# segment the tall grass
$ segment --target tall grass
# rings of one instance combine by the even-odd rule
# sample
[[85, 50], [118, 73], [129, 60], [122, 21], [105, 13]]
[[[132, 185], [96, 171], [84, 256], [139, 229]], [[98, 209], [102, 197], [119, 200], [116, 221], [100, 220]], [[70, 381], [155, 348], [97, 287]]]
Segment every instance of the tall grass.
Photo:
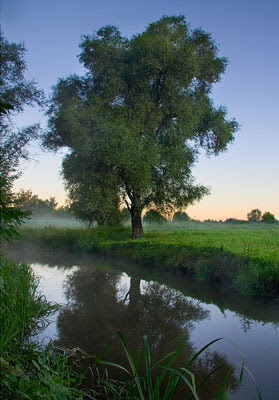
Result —
[[[108, 372], [102, 375], [107, 379], [101, 379], [101, 386], [107, 390], [104, 391], [107, 399], [152, 400], [172, 400], [176, 398], [181, 398], [182, 392], [184, 400], [201, 400], [199, 392], [211, 377], [219, 374], [222, 369], [226, 368], [224, 376], [220, 383], [216, 393], [215, 400], [225, 400], [229, 398], [230, 388], [229, 382], [234, 372], [234, 368], [227, 365], [221, 365], [215, 368], [197, 384], [196, 377], [192, 371], [192, 367], [200, 355], [206, 351], [212, 345], [222, 339], [218, 338], [207, 344], [194, 355], [185, 366], [177, 368], [173, 366], [176, 359], [183, 349], [187, 342], [182, 343], [176, 350], [167, 355], [157, 362], [152, 363], [151, 359], [150, 350], [147, 337], [143, 336], [143, 346], [144, 344], [143, 357], [145, 366], [144, 373], [140, 375], [139, 368], [141, 357], [141, 352], [139, 347], [136, 357], [134, 358], [130, 350], [122, 333], [118, 330], [118, 335], [121, 344], [125, 352], [129, 365], [129, 369], [118, 364], [103, 360], [100, 358], [95, 361], [94, 368], [101, 364], [118, 369], [122, 379], [116, 380], [108, 379]], [[260, 392], [256, 384], [252, 374], [244, 365], [245, 359], [245, 355], [233, 344], [243, 357], [243, 362], [239, 365], [239, 384], [243, 382], [244, 371], [248, 374], [255, 384], [258, 400], [262, 399]]]
[[44, 327], [48, 322], [50, 315], [57, 310], [58, 306], [47, 302], [43, 296], [38, 293], [38, 279], [28, 265], [7, 262], [0, 257], [0, 303], [1, 307], [0, 320], [1, 331], [0, 340], [0, 387], [1, 399], [26, 399], [33, 400], [37, 399], [56, 400], [79, 399], [85, 398], [86, 393], [78, 388], [83, 378], [82, 374], [77, 374], [68, 363], [68, 359], [65, 354], [54, 354], [50, 347], [44, 349], [29, 341], [28, 337]]
[[38, 293], [37, 289], [38, 285], [38, 279], [34, 274], [28, 265], [6, 262], [0, 259], [0, 300], [1, 306], [0, 323], [1, 327], [0, 350], [0, 357], [5, 357], [6, 353], [10, 353], [14, 350], [17, 350], [18, 344], [22, 342], [26, 336], [36, 333], [37, 329], [41, 328], [47, 324], [48, 318], [57, 308], [57, 306], [47, 303], [42, 295]]

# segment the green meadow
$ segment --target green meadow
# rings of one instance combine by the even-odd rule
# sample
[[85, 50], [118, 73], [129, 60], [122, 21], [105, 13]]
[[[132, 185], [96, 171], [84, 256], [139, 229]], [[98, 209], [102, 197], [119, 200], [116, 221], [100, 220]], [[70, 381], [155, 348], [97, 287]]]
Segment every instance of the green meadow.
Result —
[[107, 227], [93, 228], [58, 228], [50, 226], [39, 228], [25, 227], [21, 229], [21, 236], [14, 241], [12, 245], [37, 245], [48, 250], [61, 249], [72, 252], [82, 252], [118, 256], [138, 262], [144, 267], [161, 268], [181, 271], [195, 279], [209, 280], [226, 284], [229, 290], [233, 290], [248, 294], [275, 297], [279, 296], [279, 224], [248, 223], [243, 225], [209, 222], [188, 221], [184, 223], [169, 223], [159, 226], [145, 226], [145, 235], [140, 239], [130, 240], [130, 228], [126, 227], [111, 228]]

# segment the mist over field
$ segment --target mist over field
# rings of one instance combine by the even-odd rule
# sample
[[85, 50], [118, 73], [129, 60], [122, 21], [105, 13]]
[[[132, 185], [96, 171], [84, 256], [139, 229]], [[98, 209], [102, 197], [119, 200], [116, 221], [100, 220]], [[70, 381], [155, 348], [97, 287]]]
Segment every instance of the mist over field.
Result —
[[35, 228], [53, 227], [58, 228], [81, 228], [86, 226], [85, 224], [78, 220], [73, 216], [69, 215], [70, 216], [58, 217], [54, 216], [50, 214], [51, 215], [36, 215], [31, 217], [30, 219], [26, 220], [23, 226]]
[[[279, 222], [273, 224], [243, 221], [240, 223], [233, 223], [222, 221], [212, 221], [208, 220], [202, 221], [197, 220], [179, 221], [166, 221], [162, 223], [148, 223], [143, 220], [143, 226], [145, 231], [170, 231], [177, 230], [184, 231], [207, 230], [205, 231], [235, 230], [262, 231], [266, 230], [279, 231]], [[56, 216], [50, 213], [50, 214], [33, 214], [30, 219], [25, 219], [23, 227], [42, 228], [46, 227], [65, 228], [80, 228], [97, 227], [96, 223], [91, 224], [91, 225], [78, 219], [74, 215]], [[121, 225], [129, 228], [131, 224], [129, 220], [121, 222]]]

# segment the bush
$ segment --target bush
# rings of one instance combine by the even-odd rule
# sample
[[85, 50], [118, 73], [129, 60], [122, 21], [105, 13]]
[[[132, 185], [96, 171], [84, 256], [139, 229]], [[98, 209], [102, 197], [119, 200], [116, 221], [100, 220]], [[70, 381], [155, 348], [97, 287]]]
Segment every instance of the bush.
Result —
[[167, 222], [166, 218], [161, 215], [158, 211], [152, 209], [148, 211], [143, 218], [143, 220], [145, 223], [152, 224], [162, 224]]
[[241, 220], [233, 218], [228, 218], [230, 219], [226, 219], [225, 222], [225, 223], [238, 224], [246, 224], [249, 222], [245, 220]]
[[173, 217], [173, 221], [175, 222], [184, 221], [189, 221], [190, 219], [190, 218], [186, 212], [183, 212], [179, 211], [175, 213]]
[[273, 214], [269, 212], [265, 212], [262, 217], [261, 221], [265, 223], [275, 223], [276, 221], [274, 214]]

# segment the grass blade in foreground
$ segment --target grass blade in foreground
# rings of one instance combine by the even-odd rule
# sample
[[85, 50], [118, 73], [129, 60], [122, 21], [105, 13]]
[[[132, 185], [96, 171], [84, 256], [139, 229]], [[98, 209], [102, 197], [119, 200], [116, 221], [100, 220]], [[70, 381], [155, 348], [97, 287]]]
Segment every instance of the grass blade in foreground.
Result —
[[[102, 382], [114, 395], [114, 399], [138, 399], [142, 400], [146, 399], [153, 400], [170, 400], [175, 398], [179, 384], [183, 382], [191, 392], [186, 399], [190, 399], [201, 400], [198, 393], [211, 376], [226, 367], [226, 365], [222, 365], [215, 368], [196, 385], [196, 379], [195, 375], [190, 368], [201, 354], [209, 347], [223, 338], [213, 340], [196, 353], [188, 363], [186, 367], [177, 368], [171, 367], [174, 361], [183, 349], [187, 341], [183, 343], [175, 351], [170, 353], [157, 362], [152, 365], [149, 344], [146, 336], [143, 337], [145, 370], [143, 376], [139, 376], [139, 364], [140, 352], [138, 351], [136, 362], [134, 362], [132, 355], [122, 333], [118, 330], [118, 335], [131, 369], [130, 371], [118, 364], [112, 363], [107, 361], [99, 360], [99, 363], [117, 368], [123, 371], [127, 374], [127, 378], [124, 382], [107, 380]], [[226, 373], [220, 384], [216, 400], [227, 400], [230, 392], [229, 380], [233, 374], [234, 369], [231, 366]], [[260, 393], [252, 373], [244, 366], [245, 356], [238, 347], [232, 341], [227, 340], [236, 347], [243, 357], [239, 379], [239, 383], [242, 383], [244, 370], [249, 374], [256, 386], [259, 400], [262, 400]], [[151, 372], [156, 368], [160, 368], [163, 370], [155, 376]], [[163, 390], [161, 385], [164, 379], [166, 379], [166, 386]], [[162, 366], [161, 362], [168, 359], [168, 363]], [[154, 379], [156, 383], [153, 387]]]
[[145, 398], [143, 394], [143, 391], [140, 382], [137, 370], [131, 354], [123, 335], [120, 331], [118, 331], [118, 335], [124, 349], [132, 371], [134, 378], [135, 381], [137, 386], [140, 399], [144, 400]]

